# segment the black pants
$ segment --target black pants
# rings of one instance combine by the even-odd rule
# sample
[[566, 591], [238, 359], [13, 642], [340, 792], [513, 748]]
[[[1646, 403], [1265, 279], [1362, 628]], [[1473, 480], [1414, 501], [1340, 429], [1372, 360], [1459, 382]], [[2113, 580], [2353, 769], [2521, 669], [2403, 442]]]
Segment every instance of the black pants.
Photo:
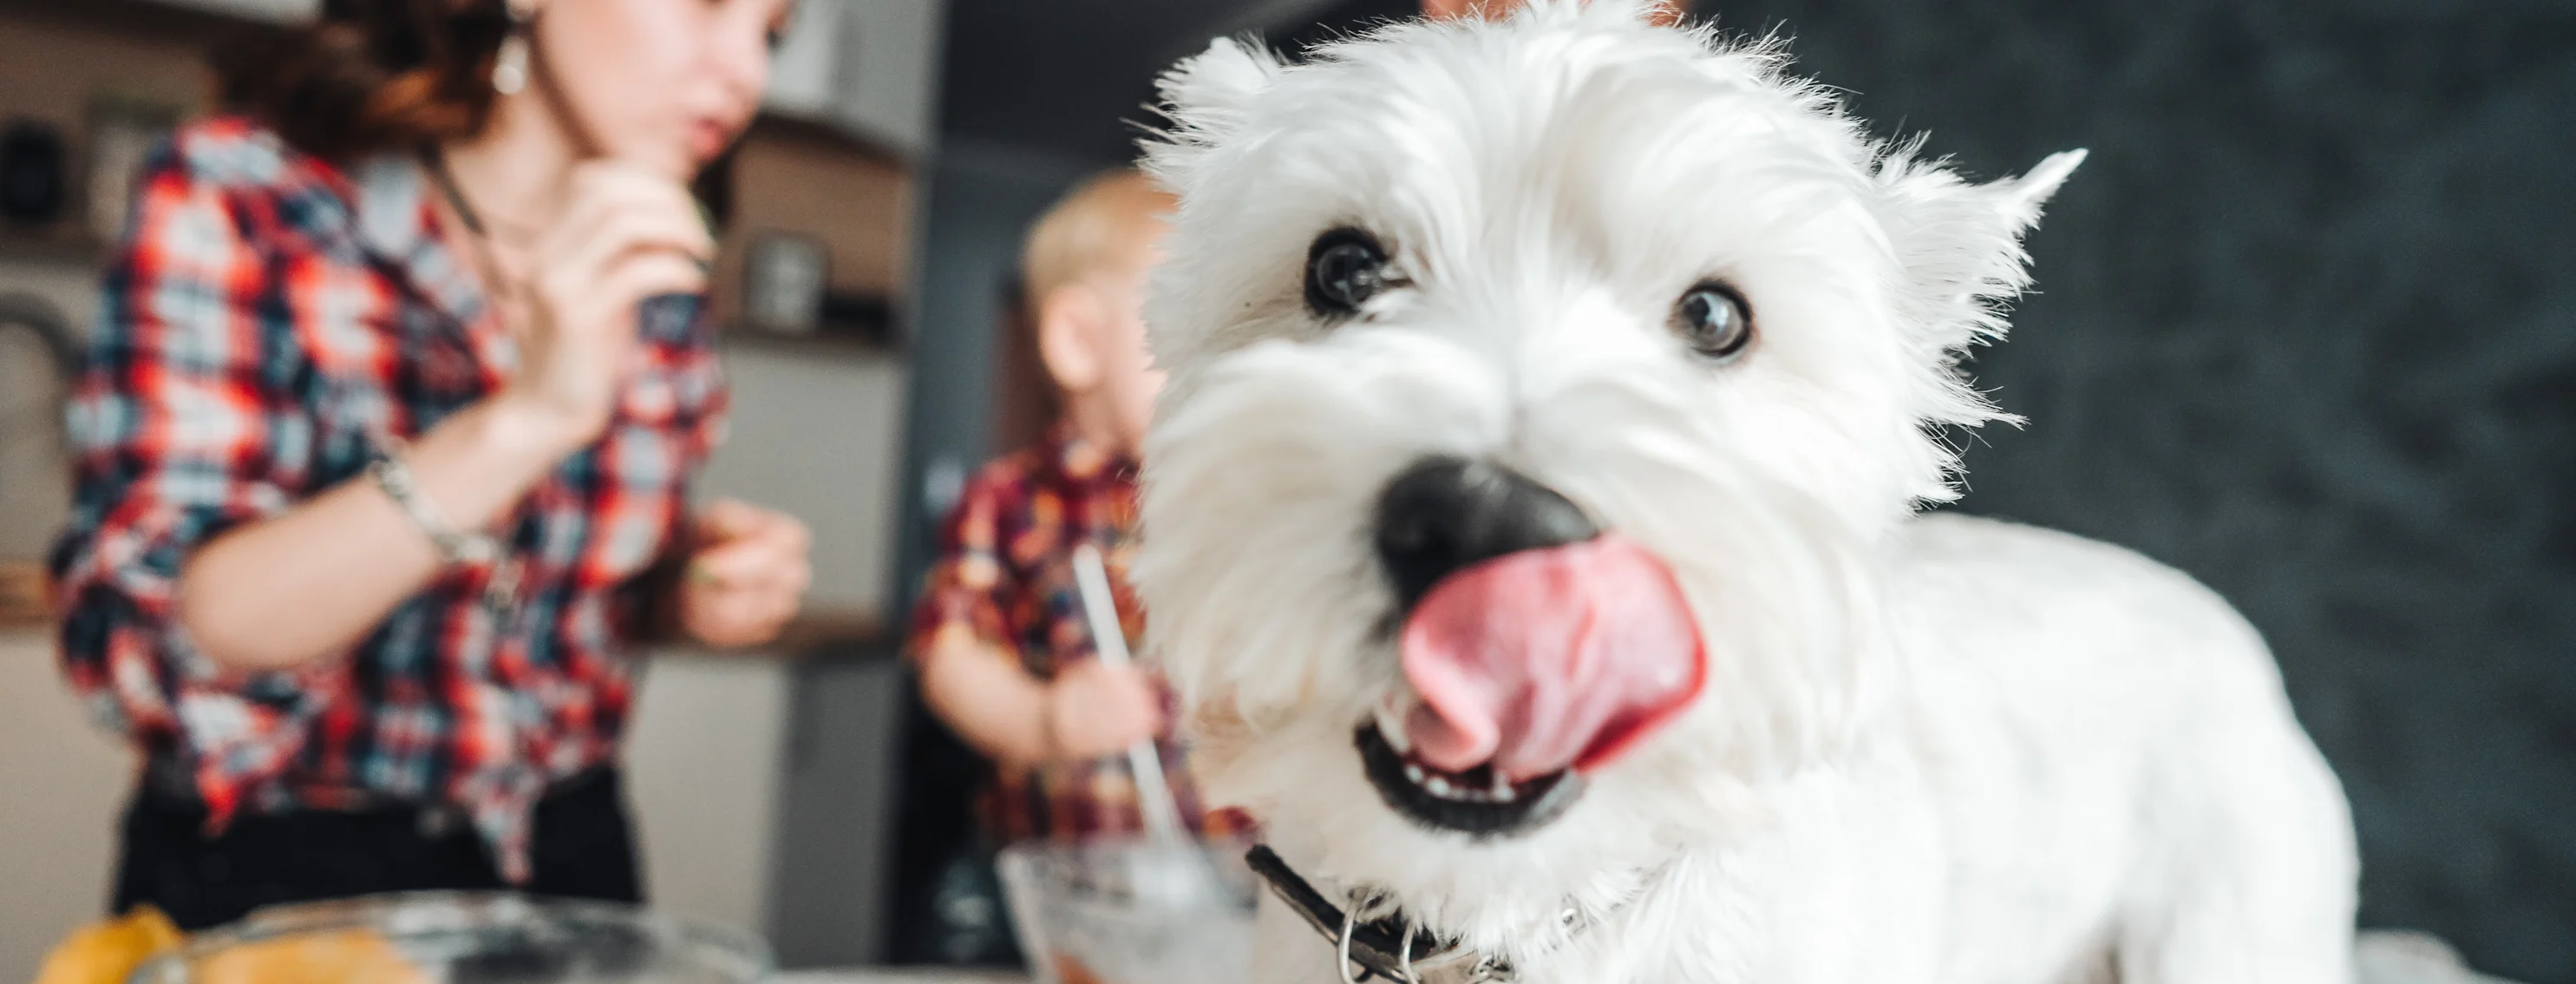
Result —
[[407, 806], [352, 812], [310, 810], [281, 814], [237, 816], [219, 836], [206, 836], [204, 805], [147, 791], [136, 794], [125, 815], [111, 911], [121, 914], [137, 904], [152, 903], [186, 931], [232, 923], [259, 906], [386, 892], [517, 888], [534, 894], [631, 902], [642, 901], [638, 865], [617, 771], [602, 767], [571, 778], [548, 792], [535, 808], [531, 884], [507, 886], [483, 840], [470, 824]]

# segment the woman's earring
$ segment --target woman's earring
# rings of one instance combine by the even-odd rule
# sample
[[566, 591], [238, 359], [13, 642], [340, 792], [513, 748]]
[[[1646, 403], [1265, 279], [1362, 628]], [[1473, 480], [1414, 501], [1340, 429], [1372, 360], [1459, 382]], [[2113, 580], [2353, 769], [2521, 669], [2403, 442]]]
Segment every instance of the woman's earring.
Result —
[[497, 53], [492, 74], [492, 84], [495, 91], [504, 96], [516, 95], [524, 89], [528, 81], [531, 27], [534, 17], [525, 0], [507, 0], [506, 4], [510, 25]]

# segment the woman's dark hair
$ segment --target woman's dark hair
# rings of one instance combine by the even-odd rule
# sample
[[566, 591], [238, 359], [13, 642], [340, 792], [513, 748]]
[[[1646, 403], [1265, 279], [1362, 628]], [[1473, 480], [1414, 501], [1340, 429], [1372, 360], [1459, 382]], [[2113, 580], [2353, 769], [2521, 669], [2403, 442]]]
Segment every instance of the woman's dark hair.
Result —
[[319, 17], [309, 26], [245, 39], [219, 56], [215, 65], [225, 103], [274, 127], [295, 149], [341, 163], [383, 150], [415, 147], [476, 134], [487, 123], [496, 97], [490, 81], [496, 56], [510, 26], [506, 0], [325, 0]]

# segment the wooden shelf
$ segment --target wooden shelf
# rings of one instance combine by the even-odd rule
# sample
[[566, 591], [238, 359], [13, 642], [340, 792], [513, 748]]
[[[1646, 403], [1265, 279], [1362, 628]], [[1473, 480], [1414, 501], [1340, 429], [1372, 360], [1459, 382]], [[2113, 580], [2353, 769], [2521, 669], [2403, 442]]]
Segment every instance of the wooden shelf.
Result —
[[747, 139], [803, 144], [847, 152], [910, 171], [912, 163], [911, 156], [891, 143], [842, 124], [764, 110], [757, 115], [747, 133]]
[[0, 561], [0, 628], [44, 627], [53, 623], [53, 614], [48, 597], [47, 580], [42, 564], [31, 561]]
[[0, 0], [0, 12], [33, 14], [62, 22], [104, 28], [166, 40], [189, 40], [201, 42], [233, 35], [243, 31], [277, 31], [280, 25], [204, 9], [140, 0]]
[[813, 334], [789, 334], [745, 326], [725, 326], [716, 333], [721, 347], [740, 346], [789, 354], [810, 355], [841, 360], [868, 361], [878, 360], [897, 361], [902, 360], [904, 349], [901, 345], [889, 346], [849, 335], [824, 332]]
[[53, 235], [28, 231], [22, 228], [0, 229], [0, 260], [28, 261], [97, 266], [107, 259], [107, 248], [88, 235]]
[[[720, 198], [721, 231], [715, 274], [715, 317], [730, 325], [748, 321], [744, 306], [750, 252], [763, 237], [777, 235], [804, 238], [825, 251], [825, 297], [868, 304], [899, 327], [905, 292], [911, 281], [916, 181], [903, 160], [889, 151], [823, 124], [773, 116], [761, 119], [731, 155], [709, 174], [710, 197]], [[827, 308], [826, 317], [864, 322], [864, 312], [833, 313]], [[888, 348], [853, 340], [842, 348]]]
[[761, 648], [787, 656], [802, 658], [846, 656], [856, 655], [855, 650], [889, 648], [899, 641], [897, 629], [875, 613], [855, 610], [807, 610], [790, 622], [775, 642]]

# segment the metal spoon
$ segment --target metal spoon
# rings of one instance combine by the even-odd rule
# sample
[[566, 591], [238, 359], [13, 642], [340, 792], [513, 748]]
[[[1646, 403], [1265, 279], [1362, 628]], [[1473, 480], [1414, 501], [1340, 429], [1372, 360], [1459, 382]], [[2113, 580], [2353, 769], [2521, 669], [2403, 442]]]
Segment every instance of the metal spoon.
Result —
[[[1124, 631], [1115, 609], [1114, 598], [1101, 554], [1092, 544], [1077, 545], [1072, 558], [1077, 591], [1081, 598], [1100, 659], [1111, 666], [1132, 666]], [[1185, 821], [1170, 789], [1155, 742], [1150, 737], [1130, 745], [1126, 752], [1139, 794], [1139, 808], [1149, 832], [1158, 842], [1175, 843], [1187, 840]]]

